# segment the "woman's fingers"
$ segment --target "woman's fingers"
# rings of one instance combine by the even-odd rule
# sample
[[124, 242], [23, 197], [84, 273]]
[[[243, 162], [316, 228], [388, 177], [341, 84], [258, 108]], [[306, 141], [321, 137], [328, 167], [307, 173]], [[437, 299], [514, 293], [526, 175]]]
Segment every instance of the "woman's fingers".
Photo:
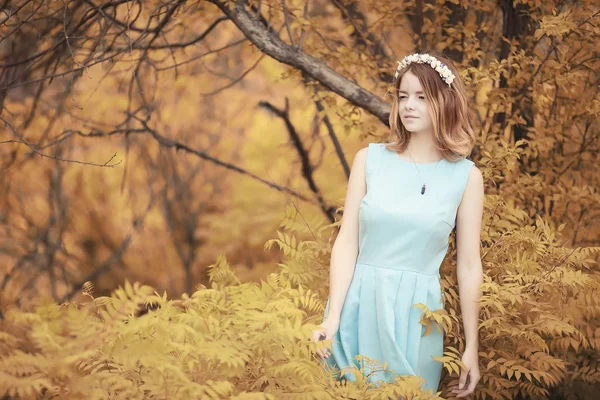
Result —
[[318, 348], [320, 349], [317, 349], [317, 353], [321, 359], [325, 359], [329, 357], [330, 354], [327, 348], [322, 349]]
[[[327, 335], [325, 329], [321, 330], [317, 330], [313, 331], [313, 336], [312, 340], [315, 342], [322, 341], [320, 340], [326, 339]], [[320, 349], [322, 348], [317, 348], [317, 353], [321, 359], [324, 359], [329, 357], [330, 353], [328, 349], [326, 348]]]

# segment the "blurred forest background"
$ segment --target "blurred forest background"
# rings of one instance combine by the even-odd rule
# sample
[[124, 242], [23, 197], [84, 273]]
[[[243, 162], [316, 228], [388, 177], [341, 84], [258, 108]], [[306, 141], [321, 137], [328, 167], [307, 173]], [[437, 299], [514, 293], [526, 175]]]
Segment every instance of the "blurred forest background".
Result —
[[597, 118], [599, 110], [598, 5], [595, 1], [311, 1], [260, 1], [231, 3], [215, 1], [20, 1], [2, 4], [1, 78], [2, 132], [0, 151], [0, 290], [2, 303], [24, 302], [33, 295], [47, 294], [58, 300], [69, 300], [88, 279], [103, 293], [125, 279], [144, 282], [175, 295], [207, 282], [206, 268], [224, 253], [245, 280], [256, 280], [273, 270], [280, 255], [263, 250], [264, 241], [274, 236], [286, 204], [296, 206], [308, 221], [333, 221], [344, 196], [349, 166], [356, 151], [369, 142], [386, 139], [388, 103], [384, 102], [396, 61], [414, 50], [437, 50], [451, 57], [463, 72], [471, 91], [479, 143], [471, 158], [485, 168], [486, 193], [564, 227], [565, 240], [572, 246], [598, 246], [600, 214], [598, 156], [600, 145]]
[[[282, 253], [264, 244], [276, 236], [286, 215], [294, 215], [298, 224], [310, 227], [297, 239], [315, 239], [314, 230], [340, 220], [347, 179], [354, 154], [368, 143], [388, 139], [389, 91], [396, 62], [413, 51], [439, 51], [454, 60], [469, 88], [478, 143], [471, 156], [485, 176], [486, 202], [482, 253], [485, 273], [509, 275], [515, 284], [526, 284], [518, 275], [525, 269], [539, 277], [576, 284], [584, 273], [586, 283], [577, 290], [555, 284], [551, 298], [573, 303], [565, 319], [575, 310], [589, 350], [584, 367], [590, 384], [598, 381], [597, 350], [600, 346], [598, 257], [600, 246], [600, 91], [600, 8], [596, 0], [410, 0], [324, 0], [188, 1], [17, 0], [0, 3], [0, 124], [0, 311], [15, 304], [25, 308], [42, 295], [60, 302], [77, 299], [85, 282], [92, 281], [97, 295], [109, 293], [125, 279], [146, 284], [172, 296], [193, 292], [197, 285], [209, 285], [209, 267], [224, 254], [241, 282], [259, 281], [280, 268]], [[328, 265], [318, 265], [308, 281], [325, 298]], [[318, 240], [331, 244], [334, 228]], [[523, 251], [512, 243], [518, 229]], [[559, 346], [580, 346], [570, 341]]]

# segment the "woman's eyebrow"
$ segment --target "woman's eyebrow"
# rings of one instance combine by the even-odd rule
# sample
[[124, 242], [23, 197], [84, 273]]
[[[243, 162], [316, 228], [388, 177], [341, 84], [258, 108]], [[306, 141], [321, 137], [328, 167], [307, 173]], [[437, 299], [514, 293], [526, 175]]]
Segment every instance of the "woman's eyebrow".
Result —
[[[409, 93], [403, 90], [400, 90], [397, 92], [402, 93]], [[417, 91], [414, 93], [419, 94], [423, 94], [423, 92], [421, 91]]]

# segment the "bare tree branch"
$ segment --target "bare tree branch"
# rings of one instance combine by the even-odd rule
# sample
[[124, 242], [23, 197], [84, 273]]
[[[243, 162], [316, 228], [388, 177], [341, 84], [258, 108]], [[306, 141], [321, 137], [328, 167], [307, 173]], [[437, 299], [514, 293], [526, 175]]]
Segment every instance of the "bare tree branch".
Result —
[[[323, 121], [327, 128], [329, 136], [334, 146], [337, 155], [339, 159], [347, 179], [349, 179], [350, 173], [350, 168], [342, 148], [341, 144], [338, 139], [332, 124], [330, 120], [328, 115], [324, 114]], [[321, 112], [325, 110], [324, 106], [322, 104], [321, 100], [319, 100], [317, 95], [315, 102], [318, 111]], [[319, 89], [317, 85], [312, 85], [314, 88], [315, 94], [319, 94]], [[307, 82], [312, 79], [304, 74], [305, 82]]]
[[[305, 33], [306, 32], [304, 28], [305, 27], [302, 27], [300, 36], [299, 41], [297, 46], [297, 50], [301, 50], [303, 48]], [[308, 14], [308, 10], [309, 0], [305, 0], [305, 4], [303, 12], [303, 18], [307, 20]]]
[[264, 53], [281, 62], [299, 69], [319, 82], [325, 87], [343, 97], [355, 105], [364, 109], [379, 118], [385, 125], [389, 125], [390, 106], [382, 99], [370, 92], [362, 88], [350, 80], [335, 72], [321, 61], [288, 45], [270, 33], [262, 22], [246, 9], [244, 0], [233, 3], [219, 0], [208, 0], [222, 10], [224, 14], [228, 16], [245, 35], [253, 43]]
[[[331, 0], [335, 7], [339, 9], [343, 18], [349, 22], [353, 26], [354, 30], [351, 35], [355, 42], [357, 51], [363, 48], [367, 50], [374, 59], [380, 62], [389, 58], [382, 41], [369, 31], [367, 18], [359, 9], [359, 2], [356, 0], [351, 0], [342, 5], [342, 0]], [[393, 75], [387, 72], [379, 72], [379, 78], [385, 82], [391, 82]]]
[[295, 45], [292, 32], [290, 27], [289, 20], [289, 11], [286, 4], [285, 0], [282, 0], [282, 4], [284, 17], [284, 23], [290, 40], [291, 46], [291, 47], [295, 47]]
[[16, 130], [9, 122], [2, 117], [0, 118], [4, 123], [6, 128], [8, 126], [13, 133], [20, 140], [16, 141], [6, 141], [3, 143], [10, 142], [14, 142], [23, 144], [30, 148], [32, 152], [43, 157], [53, 159], [58, 161], [74, 163], [85, 165], [95, 166], [102, 167], [107, 167], [111, 168], [121, 163], [121, 161], [111, 164], [111, 161], [116, 157], [117, 153], [116, 153], [108, 160], [103, 164], [99, 164], [91, 162], [87, 162], [76, 160], [67, 159], [55, 156], [53, 156], [43, 153], [37, 149], [31, 144], [25, 140], [23, 136], [19, 133]]
[[314, 200], [310, 199], [303, 195], [293, 190], [268, 181], [252, 173], [232, 164], [224, 162], [209, 155], [202, 151], [197, 150], [179, 142], [163, 137], [155, 130], [149, 127], [146, 121], [133, 117], [138, 120], [157, 142], [163, 146], [169, 148], [173, 148], [184, 151], [221, 166], [252, 178], [270, 187], [282, 192], [290, 194], [304, 201], [314, 203]]
[[156, 70], [158, 71], [162, 71], [178, 67], [189, 63], [202, 58], [207, 55], [219, 52], [238, 45], [247, 41], [248, 39], [244, 37], [243, 39], [237, 40], [233, 42], [219, 48], [207, 51], [203, 53], [178, 63], [164, 67], [157, 67]]
[[208, 97], [213, 96], [235, 85], [244, 79], [251, 71], [255, 69], [265, 56], [265, 54], [261, 54], [261, 55], [253, 65], [251, 66], [238, 77], [233, 80], [228, 84], [224, 86], [207, 93], [200, 93], [204, 97]]
[[266, 101], [259, 102], [259, 106], [263, 107], [270, 111], [282, 119], [285, 124], [295, 149], [299, 156], [301, 161], [302, 169], [301, 167], [302, 174], [307, 182], [310, 189], [315, 195], [319, 204], [321, 209], [331, 222], [335, 222], [335, 207], [327, 205], [320, 190], [317, 186], [313, 173], [313, 166], [311, 165], [308, 153], [304, 147], [300, 136], [291, 122], [289, 114], [289, 101], [287, 97], [285, 99], [285, 108], [282, 110]]
[[[27, 4], [32, 0], [28, 0], [23, 2], [20, 6], [18, 6], [14, 9], [10, 8], [10, 5], [8, 8], [1, 10], [2, 15], [0, 17], [0, 25], [4, 25], [11, 18], [17, 14]], [[42, 6], [44, 2], [40, 2], [37, 8], [32, 11], [27, 17], [23, 18], [15, 28], [6, 35], [0, 35], [0, 44], [6, 39], [19, 30], [22, 26], [24, 24], [30, 20]]]
[[291, 189], [266, 180], [236, 165], [223, 161], [212, 156], [203, 151], [194, 149], [180, 142], [165, 137], [161, 135], [155, 130], [149, 127], [146, 121], [142, 120], [135, 116], [132, 117], [143, 125], [143, 129], [123, 128], [105, 132], [98, 129], [95, 129], [88, 133], [86, 133], [76, 130], [68, 130], [52, 143], [52, 145], [57, 145], [76, 135], [86, 137], [106, 137], [118, 135], [139, 134], [149, 133], [158, 143], [168, 148], [174, 148], [177, 150], [182, 150], [188, 153], [193, 154], [203, 159], [232, 171], [236, 172], [261, 182], [269, 187], [291, 195], [303, 201], [310, 203], [317, 204], [314, 200], [307, 197]]

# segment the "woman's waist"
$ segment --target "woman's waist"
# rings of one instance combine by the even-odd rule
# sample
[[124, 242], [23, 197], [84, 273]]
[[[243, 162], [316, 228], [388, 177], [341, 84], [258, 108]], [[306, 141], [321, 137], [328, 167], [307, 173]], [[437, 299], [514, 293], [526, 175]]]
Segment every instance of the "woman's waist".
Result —
[[435, 267], [412, 264], [400, 263], [391, 265], [378, 262], [366, 262], [361, 260], [357, 260], [356, 267], [364, 267], [379, 268], [403, 272], [407, 272], [431, 276], [439, 277], [439, 266]]

